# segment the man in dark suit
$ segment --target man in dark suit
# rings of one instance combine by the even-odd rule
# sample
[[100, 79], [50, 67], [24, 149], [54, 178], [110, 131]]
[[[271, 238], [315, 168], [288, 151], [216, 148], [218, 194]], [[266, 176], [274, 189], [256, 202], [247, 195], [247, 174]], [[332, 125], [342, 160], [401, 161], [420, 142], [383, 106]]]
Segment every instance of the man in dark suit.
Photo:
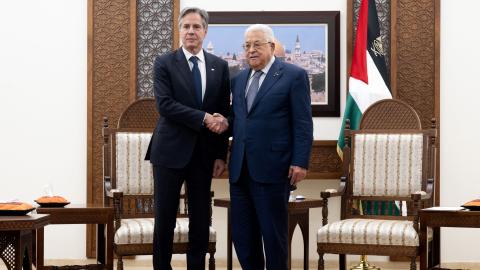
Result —
[[[153, 171], [155, 182], [154, 192], [155, 204], [155, 220], [153, 246], [153, 264], [155, 270], [171, 270], [172, 244], [181, 187], [185, 180], [187, 189], [190, 225], [189, 230], [189, 247], [187, 255], [187, 269], [192, 270], [204, 269], [209, 239], [210, 207], [211, 203], [210, 192], [212, 176], [219, 177], [224, 171], [229, 137], [212, 132], [208, 127], [214, 127], [227, 120], [211, 115], [215, 113], [227, 114], [229, 110], [230, 92], [228, 65], [225, 61], [202, 50], [202, 43], [207, 32], [208, 18], [206, 11], [196, 8], [185, 8], [179, 16], [180, 37], [182, 42], [182, 47], [176, 51], [157, 57], [154, 64], [154, 92], [157, 106], [160, 116], [152, 137], [147, 155], [153, 165]], [[221, 126], [229, 125], [224, 122]]]
[[232, 222], [232, 236], [237, 255], [243, 270], [255, 270], [264, 269], [265, 261], [268, 270], [286, 270], [288, 254], [288, 201], [290, 185], [294, 185], [305, 177], [309, 161], [313, 136], [309, 80], [306, 71], [298, 67], [275, 58], [274, 53], [275, 48], [273, 30], [265, 25], [252, 25], [245, 31], [245, 55], [250, 68], [240, 73], [232, 82], [232, 113], [229, 127], [233, 133], [233, 137], [229, 167]]

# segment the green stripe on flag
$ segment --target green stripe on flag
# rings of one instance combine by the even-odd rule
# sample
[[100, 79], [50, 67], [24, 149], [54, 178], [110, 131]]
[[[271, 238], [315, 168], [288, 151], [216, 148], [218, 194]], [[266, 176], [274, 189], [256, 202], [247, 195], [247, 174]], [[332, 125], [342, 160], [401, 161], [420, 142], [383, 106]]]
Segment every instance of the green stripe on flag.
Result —
[[345, 144], [344, 135], [344, 131], [346, 122], [346, 118], [350, 120], [350, 129], [355, 130], [359, 129], [360, 122], [362, 115], [362, 113], [359, 108], [357, 104], [353, 98], [350, 94], [348, 94], [347, 99], [344, 116], [342, 123], [342, 126], [340, 132], [339, 138], [337, 144], [337, 151], [340, 157], [343, 159], [343, 148]]

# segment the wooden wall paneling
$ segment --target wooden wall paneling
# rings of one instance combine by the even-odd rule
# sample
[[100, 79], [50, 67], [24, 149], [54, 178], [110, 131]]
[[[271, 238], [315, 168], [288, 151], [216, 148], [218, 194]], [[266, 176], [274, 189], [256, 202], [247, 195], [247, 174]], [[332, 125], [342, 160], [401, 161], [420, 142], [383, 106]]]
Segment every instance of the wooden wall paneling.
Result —
[[[131, 17], [131, 1], [127, 0], [110, 1], [106, 0], [88, 0], [88, 16], [88, 74], [87, 131], [87, 203], [103, 203], [102, 139], [101, 129], [103, 116], [108, 116], [111, 124], [115, 125], [121, 113], [130, 101], [130, 90], [132, 73], [131, 60], [131, 38], [131, 24], [135, 24]], [[94, 256], [95, 250], [95, 228], [89, 224], [87, 228], [87, 245], [86, 250], [88, 258]]]
[[130, 57], [129, 62], [130, 66], [129, 87], [129, 104], [137, 99], [137, 0], [130, 0], [130, 23], [129, 27], [130, 35]]
[[[88, 61], [87, 84], [87, 203], [103, 203], [102, 139], [101, 132], [103, 116], [107, 116], [111, 125], [115, 126], [122, 111], [132, 102], [138, 98], [138, 84], [137, 75], [138, 71], [137, 30], [138, 17], [137, 10], [139, 4], [151, 4], [153, 9], [158, 9], [154, 16], [171, 16], [152, 18], [166, 24], [172, 31], [159, 33], [164, 36], [172, 36], [169, 42], [162, 41], [160, 48], [172, 50], [172, 43], [178, 44], [178, 28], [176, 24], [179, 12], [179, 0], [166, 0], [156, 3], [152, 3], [140, 0], [119, 0], [115, 1], [101, 0], [88, 0], [87, 39]], [[86, 252], [88, 257], [95, 256], [95, 228], [89, 224], [87, 228], [87, 243]], [[152, 60], [149, 64], [154, 65]]]
[[[440, 0], [397, 0], [396, 33], [397, 64], [396, 67], [396, 85], [397, 89], [395, 97], [406, 102], [414, 108], [418, 113], [421, 119], [423, 128], [429, 127], [431, 118], [436, 118], [437, 122], [438, 134], [440, 134], [440, 94], [439, 90], [440, 74], [440, 44], [439, 40], [440, 28]], [[437, 137], [437, 155], [435, 199], [435, 204], [439, 205], [440, 183], [439, 164], [440, 156], [439, 137]]]
[[326, 179], [339, 179], [342, 174], [342, 161], [337, 153], [337, 140], [315, 140], [313, 144], [309, 167], [306, 179], [315, 179], [319, 180]]
[[[346, 42], [347, 56], [346, 63], [347, 61], [346, 76], [347, 80], [346, 81], [346, 87], [348, 93], [349, 85], [349, 79], [351, 67], [352, 56], [353, 52], [354, 32], [354, 21], [353, 19], [354, 15], [353, 8], [354, 0], [347, 0], [347, 33]], [[347, 94], [344, 96], [347, 97]]]
[[397, 38], [397, 10], [398, 0], [391, 0], [390, 8], [391, 8], [391, 25], [390, 46], [390, 89], [393, 97], [395, 98], [397, 95]]

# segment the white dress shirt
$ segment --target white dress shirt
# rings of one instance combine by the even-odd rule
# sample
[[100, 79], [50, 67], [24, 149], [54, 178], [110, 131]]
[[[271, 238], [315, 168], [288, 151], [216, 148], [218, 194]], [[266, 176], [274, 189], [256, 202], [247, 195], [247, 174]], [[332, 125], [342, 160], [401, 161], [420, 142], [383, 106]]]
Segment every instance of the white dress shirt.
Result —
[[[272, 57], [267, 65], [262, 69], [260, 70], [263, 72], [259, 79], [259, 88], [260, 88], [266, 76], [266, 75], [273, 64], [275, 60], [275, 58], [273, 55]], [[252, 69], [251, 73], [250, 71], [249, 79], [247, 85], [247, 87], [245, 93], [245, 98], [247, 95], [247, 93], [250, 85], [252, 81], [252, 78], [254, 74], [256, 71]]]
[[203, 50], [204, 49], [200, 50], [198, 54], [194, 55], [188, 51], [183, 47], [182, 48], [185, 56], [190, 68], [191, 71], [193, 67], [193, 62], [189, 61], [190, 57], [195, 56], [198, 58], [198, 65], [201, 76], [202, 90], [202, 101], [203, 99], [205, 94], [206, 84], [206, 69], [205, 58]]

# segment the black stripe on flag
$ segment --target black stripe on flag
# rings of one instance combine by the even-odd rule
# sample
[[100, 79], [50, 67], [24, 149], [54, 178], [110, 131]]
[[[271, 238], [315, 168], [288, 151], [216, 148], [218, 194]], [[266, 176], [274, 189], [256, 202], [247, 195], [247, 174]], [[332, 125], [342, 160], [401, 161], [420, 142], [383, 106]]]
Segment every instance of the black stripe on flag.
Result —
[[387, 87], [390, 91], [390, 82], [389, 77], [387, 71], [385, 59], [385, 48], [383, 47], [382, 40], [380, 34], [380, 30], [375, 0], [368, 0], [368, 20], [367, 51], [368, 51], [383, 79]]

